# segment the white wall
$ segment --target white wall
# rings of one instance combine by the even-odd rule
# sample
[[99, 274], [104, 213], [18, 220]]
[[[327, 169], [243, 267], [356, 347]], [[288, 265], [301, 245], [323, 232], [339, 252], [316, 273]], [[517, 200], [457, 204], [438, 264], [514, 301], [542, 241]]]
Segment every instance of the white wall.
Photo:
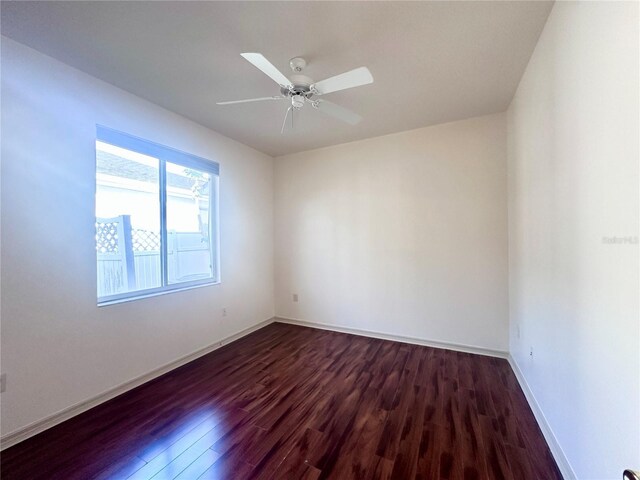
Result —
[[557, 2], [554, 7], [508, 113], [509, 149], [510, 349], [577, 476], [582, 479], [620, 479], [624, 468], [640, 469], [640, 358], [638, 244], [606, 244], [604, 237], [635, 237], [637, 243], [639, 223], [638, 186], [639, 133], [638, 2]]
[[[276, 158], [275, 176], [276, 314], [283, 317], [424, 339], [501, 350], [508, 348], [506, 131], [504, 114], [497, 114]], [[300, 295], [297, 304], [292, 301], [292, 293]]]
[[[8, 390], [2, 394], [2, 435], [9, 433], [274, 315], [272, 279], [278, 316], [497, 350], [510, 350], [579, 479], [619, 478], [623, 467], [640, 468], [640, 351], [638, 243], [606, 243], [609, 238], [639, 236], [638, 3], [557, 2], [507, 115], [509, 173], [508, 272], [507, 281], [507, 163], [505, 115], [493, 115], [277, 158], [273, 177], [273, 159], [13, 42], [2, 38], [2, 316], [1, 369], [8, 374]], [[222, 284], [103, 308], [96, 308], [94, 229], [94, 146], [96, 122], [220, 162], [221, 169]]]
[[[2, 37], [2, 283], [1, 368], [7, 375], [7, 390], [2, 395], [1, 421], [3, 435], [93, 396], [273, 316], [273, 159], [205, 128]], [[95, 129], [97, 123], [219, 162], [221, 167], [220, 208], [222, 263], [222, 284], [100, 308], [96, 308], [96, 257], [94, 241]], [[227, 308], [227, 317], [221, 316], [223, 306]]]

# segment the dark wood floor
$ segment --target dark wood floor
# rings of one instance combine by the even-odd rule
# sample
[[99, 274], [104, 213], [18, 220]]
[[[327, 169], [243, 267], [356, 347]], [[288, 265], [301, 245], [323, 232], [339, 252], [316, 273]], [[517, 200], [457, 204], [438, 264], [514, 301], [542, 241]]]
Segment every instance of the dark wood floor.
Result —
[[561, 479], [560, 474], [507, 361], [499, 359], [275, 323], [2, 452], [2, 479], [198, 479], [322, 479]]

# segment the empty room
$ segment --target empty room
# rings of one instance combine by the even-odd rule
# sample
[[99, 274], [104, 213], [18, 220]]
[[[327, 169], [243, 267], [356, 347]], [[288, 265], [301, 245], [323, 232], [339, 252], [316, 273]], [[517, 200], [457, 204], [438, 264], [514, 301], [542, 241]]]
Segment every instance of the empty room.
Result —
[[0, 479], [5, 480], [297, 480], [640, 480], [640, 1], [55, 1], [0, 1]]

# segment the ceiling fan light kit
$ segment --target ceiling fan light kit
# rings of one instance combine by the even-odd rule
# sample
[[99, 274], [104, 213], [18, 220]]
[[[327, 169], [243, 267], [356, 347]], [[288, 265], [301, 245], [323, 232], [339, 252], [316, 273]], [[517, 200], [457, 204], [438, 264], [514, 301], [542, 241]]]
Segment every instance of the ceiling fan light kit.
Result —
[[284, 133], [289, 113], [291, 111], [291, 125], [293, 129], [294, 122], [294, 111], [301, 110], [306, 103], [310, 103], [312, 107], [344, 122], [351, 125], [359, 123], [362, 119], [359, 115], [345, 108], [317, 97], [334, 92], [373, 83], [373, 78], [367, 67], [360, 67], [315, 83], [310, 77], [302, 74], [307, 65], [305, 58], [295, 57], [288, 62], [293, 72], [288, 78], [283, 74], [260, 53], [243, 53], [240, 55], [268, 76], [280, 86], [280, 95], [232, 101], [218, 102], [217, 105], [225, 105], [261, 101], [289, 99], [291, 103], [286, 112], [280, 133]]

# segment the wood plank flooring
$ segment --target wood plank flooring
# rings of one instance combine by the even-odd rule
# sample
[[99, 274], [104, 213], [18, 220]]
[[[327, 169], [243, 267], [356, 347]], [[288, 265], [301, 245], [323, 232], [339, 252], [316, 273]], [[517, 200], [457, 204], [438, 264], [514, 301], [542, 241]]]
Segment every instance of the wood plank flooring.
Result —
[[8, 449], [1, 453], [1, 479], [182, 479], [422, 479], [562, 479], [508, 362], [500, 359], [275, 323]]

